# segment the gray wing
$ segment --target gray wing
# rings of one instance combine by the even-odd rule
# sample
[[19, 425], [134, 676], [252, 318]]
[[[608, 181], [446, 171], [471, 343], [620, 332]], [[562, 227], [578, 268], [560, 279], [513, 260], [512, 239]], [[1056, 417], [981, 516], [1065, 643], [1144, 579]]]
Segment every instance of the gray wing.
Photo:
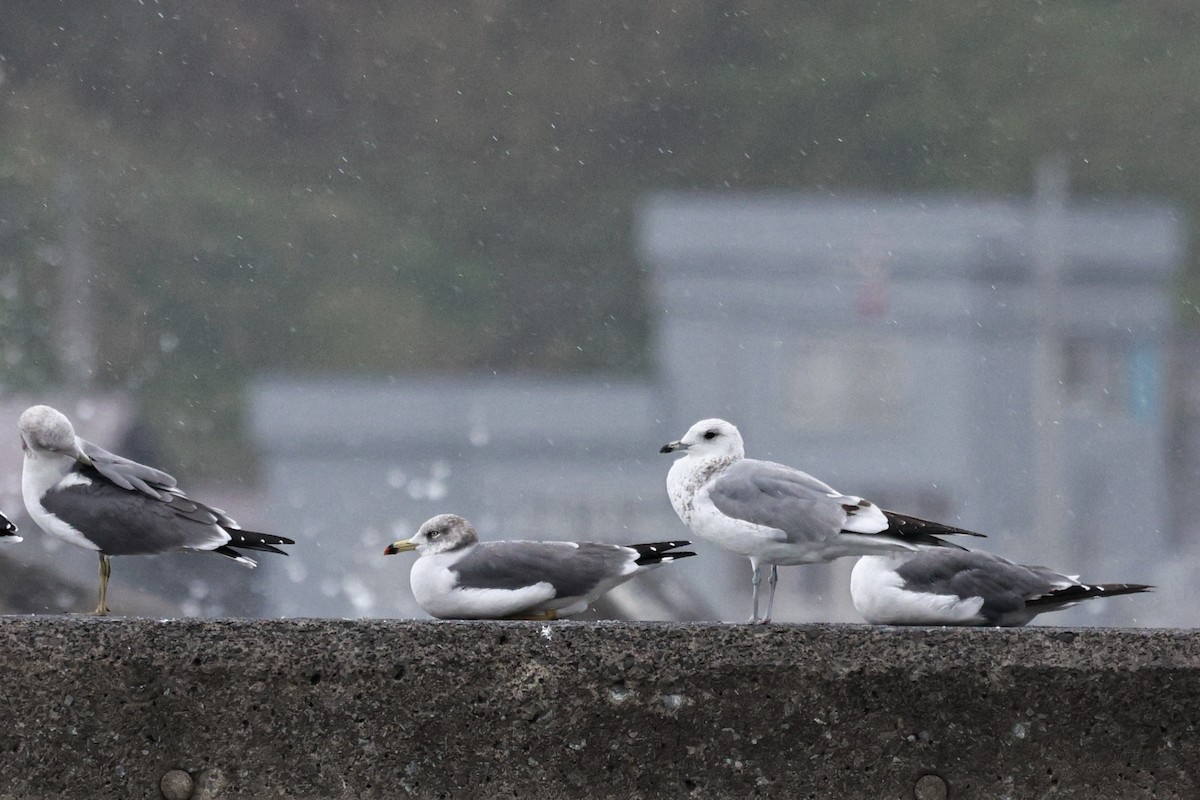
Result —
[[847, 511], [834, 497], [841, 497], [835, 490], [808, 474], [777, 463], [743, 458], [728, 467], [708, 485], [709, 497], [719, 511], [727, 516], [783, 531], [778, 540], [790, 542], [823, 540], [838, 533], [846, 520]]
[[110, 482], [123, 489], [139, 492], [168, 504], [176, 511], [202, 522], [215, 522], [230, 529], [240, 529], [240, 525], [222, 510], [190, 500], [182, 490], [177, 487], [177, 479], [168, 473], [115, 454], [79, 437], [80, 447], [92, 461], [93, 468]]
[[555, 589], [555, 597], [587, 596], [605, 579], [620, 576], [637, 556], [635, 551], [616, 545], [585, 543], [518, 541], [483, 542], [450, 567], [458, 575], [459, 587], [470, 588], [515, 590], [543, 582], [549, 582]]
[[709, 484], [709, 495], [716, 508], [728, 516], [783, 531], [777, 538], [782, 542], [809, 542], [820, 541], [844, 533], [915, 545], [961, 549], [957, 546], [936, 537], [950, 535], [983, 536], [975, 532], [885, 510], [860, 497], [844, 495], [808, 474], [780, 464], [744, 458], [729, 466]]
[[904, 581], [904, 588], [918, 592], [957, 596], [961, 598], [981, 597], [984, 601], [980, 612], [988, 623], [994, 623], [1008, 614], [1024, 609], [1028, 601], [1051, 593], [1076, 583], [1069, 577], [1044, 567], [1023, 566], [985, 552], [936, 549], [919, 551], [895, 570]]
[[88, 456], [96, 470], [115, 485], [127, 490], [136, 490], [160, 500], [161, 491], [174, 489], [177, 483], [176, 479], [167, 473], [120, 456], [84, 439], [77, 437], [81, 450]]
[[231, 536], [215, 527], [220, 519], [214, 511], [179, 494], [164, 493], [160, 499], [118, 487], [104, 480], [97, 471], [84, 467], [79, 474], [90, 479], [89, 483], [79, 482], [62, 489], [52, 489], [43, 496], [42, 504], [48, 511], [80, 532], [107, 555], [155, 554], [181, 549], [212, 549], [228, 541]]

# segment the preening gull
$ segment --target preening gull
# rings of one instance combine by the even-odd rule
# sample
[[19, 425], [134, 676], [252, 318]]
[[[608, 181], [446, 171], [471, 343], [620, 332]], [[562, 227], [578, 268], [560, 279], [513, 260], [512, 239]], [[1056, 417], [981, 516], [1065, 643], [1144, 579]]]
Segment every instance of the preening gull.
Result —
[[99, 555], [99, 600], [95, 614], [108, 614], [106, 595], [112, 556], [157, 554], [181, 550], [211, 551], [251, 568], [257, 564], [234, 548], [286, 554], [275, 546], [295, 544], [290, 538], [244, 530], [223, 511], [187, 498], [171, 475], [116, 455], [77, 436], [67, 416], [43, 404], [25, 410], [18, 421], [24, 454], [22, 493], [29, 516], [46, 532]]
[[[984, 535], [881, 509], [861, 497], [844, 495], [804, 472], [777, 463], [745, 458], [742, 436], [734, 425], [721, 419], [705, 419], [692, 426], [682, 439], [661, 447], [662, 454], [685, 450], [685, 456], [674, 461], [667, 478], [667, 489], [674, 510], [695, 535], [732, 552], [749, 557], [752, 568], [753, 604], [750, 622], [767, 623], [771, 618], [778, 566], [828, 562], [841, 557], [932, 547], [960, 548], [937, 537], [948, 535]], [[771, 564], [766, 615], [758, 618], [761, 566]]]
[[938, 549], [860, 558], [851, 575], [851, 594], [855, 608], [869, 623], [900, 625], [1024, 626], [1039, 614], [1064, 609], [1086, 599], [1145, 592], [1154, 587], [1140, 584], [1084, 584], [1075, 576], [1065, 575], [1041, 566], [1020, 565], [989, 553]]
[[22, 537], [17, 535], [18, 528], [2, 513], [0, 513], [0, 542], [11, 543], [22, 542]]
[[480, 543], [476, 531], [463, 517], [444, 513], [425, 522], [414, 536], [387, 546], [385, 555], [415, 550], [419, 556], [410, 573], [410, 585], [418, 604], [432, 616], [444, 619], [553, 619], [583, 612], [599, 596], [642, 572], [696, 554], [674, 549], [688, 544], [685, 540], [623, 546], [588, 542], [548, 542], [511, 540]]

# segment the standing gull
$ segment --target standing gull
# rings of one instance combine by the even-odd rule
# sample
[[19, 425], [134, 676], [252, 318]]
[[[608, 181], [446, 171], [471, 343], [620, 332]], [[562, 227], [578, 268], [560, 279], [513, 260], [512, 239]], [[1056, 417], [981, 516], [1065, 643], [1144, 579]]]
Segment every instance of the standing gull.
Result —
[[941, 549], [863, 557], [856, 563], [851, 576], [851, 594], [854, 607], [869, 623], [899, 625], [1024, 626], [1039, 614], [1064, 609], [1086, 599], [1144, 592], [1154, 587], [1140, 584], [1082, 584], [1076, 576], [1065, 575], [1044, 567], [1020, 565], [989, 553]]
[[212, 551], [252, 568], [258, 565], [235, 548], [286, 554], [274, 546], [294, 544], [293, 539], [243, 530], [223, 511], [189, 499], [169, 474], [119, 456], [76, 436], [68, 418], [50, 406], [38, 405], [25, 410], [18, 421], [24, 457], [22, 492], [28, 514], [43, 530], [70, 543], [98, 553], [100, 584], [96, 615], [107, 615], [106, 592], [111, 569], [110, 556], [157, 554], [182, 550]]
[[11, 543], [22, 542], [22, 537], [17, 535], [18, 527], [0, 512], [0, 542]]
[[[692, 426], [682, 439], [661, 447], [662, 454], [685, 450], [685, 456], [674, 461], [667, 478], [668, 496], [678, 516], [697, 536], [732, 552], [749, 557], [752, 568], [753, 603], [750, 623], [769, 623], [772, 613], [778, 566], [828, 562], [841, 557], [932, 547], [961, 548], [936, 537], [946, 535], [983, 536], [974, 532], [884, 510], [861, 497], [844, 495], [808, 474], [777, 463], [745, 458], [742, 436], [734, 425], [721, 419], [705, 419]], [[762, 564], [771, 565], [766, 615], [758, 616]]]
[[549, 542], [512, 540], [480, 543], [473, 527], [463, 517], [444, 513], [425, 522], [414, 536], [387, 546], [385, 555], [415, 550], [419, 556], [410, 573], [410, 585], [417, 602], [428, 614], [441, 619], [552, 619], [583, 612], [596, 598], [640, 573], [694, 553], [674, 549], [689, 544], [685, 540], [624, 546], [587, 542]]

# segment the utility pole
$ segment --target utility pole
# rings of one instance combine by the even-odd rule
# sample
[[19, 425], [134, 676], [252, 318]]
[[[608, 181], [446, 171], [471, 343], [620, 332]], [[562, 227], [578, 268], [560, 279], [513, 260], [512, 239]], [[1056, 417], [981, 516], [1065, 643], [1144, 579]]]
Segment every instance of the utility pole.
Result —
[[1067, 563], [1071, 521], [1066, 505], [1064, 391], [1065, 361], [1064, 333], [1061, 322], [1061, 310], [1065, 301], [1062, 282], [1067, 232], [1068, 165], [1062, 154], [1044, 158], [1037, 167], [1034, 190], [1032, 227], [1033, 249], [1034, 332], [1035, 336], [1032, 377], [1033, 449], [1035, 499], [1033, 532], [1046, 564]]
[[90, 216], [90, 206], [85, 179], [77, 168], [69, 168], [55, 180], [61, 219], [62, 260], [58, 267], [57, 296], [54, 324], [56, 350], [60, 364], [64, 386], [73, 393], [83, 395], [92, 386], [96, 362], [96, 330], [92, 286], [95, 273], [94, 246]]

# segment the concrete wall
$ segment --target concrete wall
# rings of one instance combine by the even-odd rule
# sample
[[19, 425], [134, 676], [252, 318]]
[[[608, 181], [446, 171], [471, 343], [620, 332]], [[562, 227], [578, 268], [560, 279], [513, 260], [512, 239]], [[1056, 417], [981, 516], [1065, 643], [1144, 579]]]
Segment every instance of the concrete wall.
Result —
[[400, 621], [173, 621], [8, 617], [0, 620], [0, 797], [159, 797], [182, 798], [610, 797], [969, 798], [1192, 798], [1200, 796], [1200, 632], [1031, 628], [1019, 630], [890, 629], [855, 626], [774, 626], [595, 623], [439, 623]]

